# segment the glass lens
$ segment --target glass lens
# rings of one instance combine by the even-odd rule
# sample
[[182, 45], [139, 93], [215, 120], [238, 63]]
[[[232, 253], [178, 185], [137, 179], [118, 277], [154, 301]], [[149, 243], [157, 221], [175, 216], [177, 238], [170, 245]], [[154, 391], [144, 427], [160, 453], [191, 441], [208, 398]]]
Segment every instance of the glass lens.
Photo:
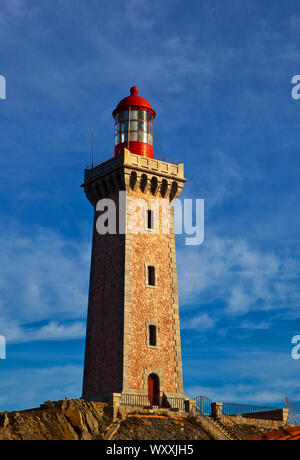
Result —
[[139, 140], [140, 142], [144, 142], [147, 143], [147, 133], [141, 132], [140, 130], [139, 135]]
[[138, 111], [136, 110], [130, 110], [130, 120], [138, 120]]
[[151, 145], [153, 145], [153, 138], [151, 134], [148, 134], [148, 143]]
[[140, 110], [140, 120], [147, 120], [147, 112], [143, 110]]
[[123, 112], [123, 119], [124, 121], [128, 120], [128, 110], [127, 110]]
[[136, 121], [131, 121], [130, 124], [130, 131], [137, 131], [138, 129], [138, 122]]
[[138, 141], [138, 135], [137, 131], [133, 132], [131, 130], [130, 135], [130, 140], [133, 141]]
[[145, 122], [140, 122], [140, 129], [144, 131], [147, 131], [147, 123]]
[[152, 122], [149, 122], [148, 127], [149, 134], [150, 132], [152, 135]]

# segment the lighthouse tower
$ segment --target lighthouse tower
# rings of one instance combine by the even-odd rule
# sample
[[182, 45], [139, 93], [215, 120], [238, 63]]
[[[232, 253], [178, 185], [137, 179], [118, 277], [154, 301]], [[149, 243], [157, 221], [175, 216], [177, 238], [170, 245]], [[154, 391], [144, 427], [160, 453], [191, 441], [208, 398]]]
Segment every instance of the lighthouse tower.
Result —
[[[181, 193], [185, 182], [183, 164], [158, 160], [153, 153], [153, 125], [156, 114], [149, 102], [138, 94], [138, 88], [134, 86], [130, 91], [130, 95], [121, 100], [113, 112], [115, 127], [115, 148], [113, 158], [85, 171], [83, 188], [88, 199], [94, 207], [94, 224], [91, 265], [83, 389], [82, 398], [99, 401], [111, 400], [112, 395], [119, 394], [121, 404], [173, 407], [184, 401], [179, 316], [173, 208], [169, 207], [169, 231], [164, 231], [165, 215], [159, 203], [172, 203]], [[97, 222], [105, 207], [99, 206], [99, 202], [107, 203], [111, 199], [116, 211], [116, 225], [108, 228], [107, 232], [99, 232]], [[134, 231], [132, 220], [136, 202], [145, 202], [145, 218], [142, 223], [143, 231]], [[108, 231], [113, 227], [117, 231]]]

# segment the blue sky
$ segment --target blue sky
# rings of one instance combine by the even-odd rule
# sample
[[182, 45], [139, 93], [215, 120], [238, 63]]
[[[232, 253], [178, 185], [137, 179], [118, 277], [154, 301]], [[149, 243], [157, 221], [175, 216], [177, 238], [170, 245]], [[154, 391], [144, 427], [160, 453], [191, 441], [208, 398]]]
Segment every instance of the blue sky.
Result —
[[291, 338], [300, 332], [300, 252], [299, 247], [300, 155], [300, 102], [291, 98], [291, 77], [300, 73], [300, 5], [295, 1], [237, 0], [181, 1], [135, 0], [106, 2], [70, 0], [53, 1], [2, 0], [0, 12], [0, 72], [7, 80], [7, 100], [0, 100], [0, 194], [0, 333], [7, 338], [7, 359], [0, 361], [0, 410], [33, 407], [46, 400], [81, 396], [81, 392], [92, 222], [92, 208], [82, 192], [83, 170], [90, 162], [91, 131], [95, 131], [95, 157], [100, 160], [113, 152], [113, 122], [111, 111], [134, 83], [156, 109], [154, 152], [185, 162], [186, 183], [183, 198], [205, 198], [205, 242], [198, 247], [185, 246], [183, 236], [176, 237], [185, 393], [190, 396], [204, 394], [215, 400], [284, 405], [285, 392], [294, 400], [300, 400], [299, 382], [300, 362], [291, 358]]

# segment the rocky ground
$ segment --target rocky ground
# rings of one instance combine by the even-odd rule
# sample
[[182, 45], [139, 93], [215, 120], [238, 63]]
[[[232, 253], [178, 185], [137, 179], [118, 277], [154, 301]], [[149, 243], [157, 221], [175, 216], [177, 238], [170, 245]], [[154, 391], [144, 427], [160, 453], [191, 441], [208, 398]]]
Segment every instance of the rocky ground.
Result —
[[[214, 438], [201, 425], [199, 418], [190, 416], [184, 418], [172, 417], [168, 414], [153, 415], [130, 414], [123, 420], [112, 420], [112, 409], [105, 403], [88, 402], [80, 399], [76, 400], [65, 399], [67, 400], [53, 402], [49, 401], [43, 404], [38, 408], [22, 411], [0, 413], [0, 440], [124, 440], [210, 440]], [[249, 426], [249, 437], [260, 435], [267, 431], [261, 427]], [[245, 425], [241, 428], [245, 434]]]
[[212, 440], [212, 437], [204, 431], [194, 417], [189, 417], [180, 419], [165, 417], [139, 417], [129, 416], [124, 420], [122, 421], [118, 430], [113, 439], [116, 440]]
[[40, 408], [17, 412], [0, 413], [0, 440], [91, 440], [104, 439], [105, 434], [112, 421], [109, 412], [109, 407], [102, 403], [92, 403], [80, 400], [63, 400], [65, 401], [47, 402], [41, 405]]

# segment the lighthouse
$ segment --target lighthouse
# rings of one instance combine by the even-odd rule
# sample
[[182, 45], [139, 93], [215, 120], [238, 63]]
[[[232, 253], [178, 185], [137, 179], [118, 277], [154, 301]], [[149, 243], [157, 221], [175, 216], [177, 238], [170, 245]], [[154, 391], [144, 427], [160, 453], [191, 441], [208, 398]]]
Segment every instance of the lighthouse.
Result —
[[[111, 159], [85, 170], [83, 189], [94, 210], [94, 222], [91, 263], [83, 387], [82, 397], [87, 400], [112, 401], [117, 394], [121, 405], [175, 407], [180, 408], [185, 399], [183, 388], [178, 292], [173, 209], [172, 205], [183, 189], [185, 181], [183, 163], [158, 159], [154, 152], [154, 122], [156, 113], [149, 102], [139, 95], [138, 87], [134, 86], [130, 89], [130, 94], [119, 102], [113, 112], [114, 126], [114, 154]], [[116, 232], [98, 232], [97, 222], [104, 208], [98, 204], [109, 199], [114, 204], [117, 221]], [[132, 228], [132, 216], [136, 202], [145, 202], [145, 219], [142, 219], [143, 231], [137, 232]], [[169, 231], [164, 231], [165, 216], [159, 204], [169, 202]]]
[[148, 101], [142, 97], [138, 95], [138, 88], [134, 85], [130, 90], [130, 95], [122, 99], [113, 112], [113, 116], [115, 121], [115, 155], [117, 155], [126, 147], [133, 153], [142, 156], [153, 158], [153, 121], [156, 115], [156, 114]]

